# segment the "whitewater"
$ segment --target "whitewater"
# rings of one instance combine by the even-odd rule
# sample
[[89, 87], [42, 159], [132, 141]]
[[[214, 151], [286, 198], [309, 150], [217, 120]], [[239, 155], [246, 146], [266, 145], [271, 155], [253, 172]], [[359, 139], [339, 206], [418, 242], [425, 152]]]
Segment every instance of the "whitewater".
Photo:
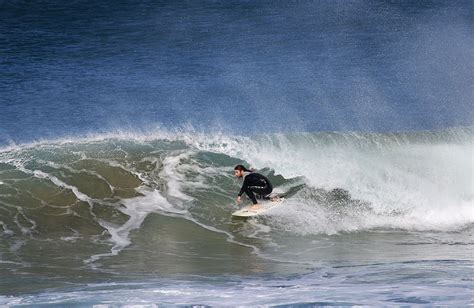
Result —
[[[474, 227], [473, 198], [473, 127], [460, 127], [446, 130], [399, 133], [279, 133], [244, 136], [217, 132], [211, 134], [190, 129], [174, 130], [157, 129], [150, 132], [120, 132], [4, 146], [0, 152], [0, 298], [0, 304], [92, 304], [144, 303], [196, 305], [319, 305], [464, 304], [472, 298], [472, 232]], [[230, 218], [236, 208], [235, 197], [241, 184], [232, 175], [236, 163], [255, 168], [274, 183], [275, 191], [286, 198], [284, 205], [263, 216], [244, 220]]]

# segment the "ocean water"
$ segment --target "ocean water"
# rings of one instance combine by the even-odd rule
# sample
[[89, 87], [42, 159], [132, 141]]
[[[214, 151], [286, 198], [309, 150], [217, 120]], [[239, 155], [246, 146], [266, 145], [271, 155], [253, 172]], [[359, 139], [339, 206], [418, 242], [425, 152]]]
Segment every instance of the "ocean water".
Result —
[[[446, 305], [465, 306], [473, 303], [473, 246], [474, 216], [473, 119], [472, 2], [307, 1], [289, 2], [208, 1], [179, 3], [166, 1], [40, 2], [4, 1], [0, 2], [0, 284], [0, 305], [103, 307], [171, 305], [210, 306], [271, 306]], [[256, 218], [242, 219], [231, 218], [240, 182], [232, 176], [236, 163], [253, 167], [270, 178], [277, 193], [285, 196], [284, 205]]]

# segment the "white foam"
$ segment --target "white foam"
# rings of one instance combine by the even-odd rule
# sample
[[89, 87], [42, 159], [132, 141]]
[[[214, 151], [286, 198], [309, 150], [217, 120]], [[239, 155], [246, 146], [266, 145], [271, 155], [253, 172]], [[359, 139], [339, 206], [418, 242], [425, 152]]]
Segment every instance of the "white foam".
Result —
[[79, 191], [77, 187], [67, 184], [56, 177], [54, 176], [39, 170], [35, 170], [34, 172], [33, 170], [33, 175], [38, 178], [44, 179], [48, 179], [56, 185], [60, 187], [62, 187], [71, 190], [73, 193], [78, 199], [87, 203], [91, 206], [93, 205], [93, 198], [91, 198], [85, 194]]
[[[46, 161], [48, 162], [43, 162], [47, 165], [56, 169], [65, 169], [72, 173], [76, 174], [85, 173], [96, 177], [106, 183], [111, 191], [113, 193], [115, 189], [103, 176], [96, 172], [92, 170], [80, 169], [82, 170], [77, 170], [69, 166], [68, 165], [55, 163], [56, 162]], [[83, 159], [87, 158], [84, 155]]]
[[156, 190], [149, 190], [145, 187], [137, 189], [143, 196], [122, 200], [123, 207], [117, 207], [120, 211], [130, 217], [127, 222], [119, 226], [113, 225], [103, 220], [98, 221], [102, 227], [106, 228], [111, 237], [110, 240], [113, 244], [113, 246], [110, 253], [107, 253], [94, 255], [85, 261], [87, 263], [93, 262], [103, 257], [116, 255], [131, 243], [129, 235], [132, 230], [138, 229], [148, 214], [155, 212], [179, 214], [185, 214], [185, 211], [177, 209], [164, 197]]
[[4, 234], [8, 235], [12, 235], [15, 233], [12, 230], [8, 229], [7, 225], [2, 221], [0, 221], [0, 226], [2, 229]]
[[[327, 189], [342, 188], [348, 190], [352, 198], [369, 202], [373, 210], [372, 214], [366, 213], [356, 219], [344, 221], [342, 225], [334, 225], [321, 206], [312, 199], [293, 200], [293, 207], [286, 201], [285, 210], [294, 212], [284, 214], [290, 215], [294, 226], [303, 233], [332, 233], [342, 231], [362, 230], [379, 227], [400, 228], [419, 230], [452, 230], [474, 222], [474, 212], [471, 205], [474, 198], [472, 144], [459, 142], [439, 144], [410, 142], [402, 138], [373, 137], [354, 134], [321, 141], [315, 134], [284, 135], [279, 134], [252, 139], [245, 137], [217, 136], [205, 143], [200, 140], [194, 140], [193, 145], [204, 150], [222, 153], [241, 159], [258, 168], [270, 167], [287, 178], [299, 176], [303, 176], [310, 187]], [[401, 215], [389, 215], [395, 212], [404, 213]]]
[[191, 201], [194, 199], [186, 194], [182, 192], [183, 186], [186, 180], [183, 173], [179, 172], [181, 161], [189, 158], [191, 152], [184, 152], [174, 156], [170, 155], [166, 156], [162, 163], [162, 171], [158, 174], [166, 180], [167, 192], [168, 195], [187, 201]]

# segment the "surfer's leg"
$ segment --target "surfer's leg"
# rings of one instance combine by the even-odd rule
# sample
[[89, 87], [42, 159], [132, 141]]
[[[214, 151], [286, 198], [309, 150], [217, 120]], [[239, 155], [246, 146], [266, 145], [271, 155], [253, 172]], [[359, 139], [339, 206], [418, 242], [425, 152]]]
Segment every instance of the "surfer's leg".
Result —
[[270, 196], [269, 198], [268, 196], [272, 191], [273, 190], [271, 186], [267, 185], [265, 186], [260, 187], [258, 186], [254, 186], [250, 187], [251, 191], [252, 191], [259, 196], [260, 196], [260, 199], [265, 200], [270, 200]]
[[249, 188], [248, 187], [245, 191], [245, 192], [247, 195], [252, 201], [252, 202], [254, 205], [258, 203], [256, 199], [256, 197], [252, 190]]

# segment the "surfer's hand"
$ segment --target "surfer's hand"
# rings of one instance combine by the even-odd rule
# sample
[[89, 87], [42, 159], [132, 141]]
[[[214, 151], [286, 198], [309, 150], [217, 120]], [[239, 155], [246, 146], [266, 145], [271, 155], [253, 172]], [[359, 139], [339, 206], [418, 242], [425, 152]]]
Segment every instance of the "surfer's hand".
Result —
[[236, 201], [238, 202], [236, 203], [240, 203], [241, 201], [241, 196], [238, 196]]

